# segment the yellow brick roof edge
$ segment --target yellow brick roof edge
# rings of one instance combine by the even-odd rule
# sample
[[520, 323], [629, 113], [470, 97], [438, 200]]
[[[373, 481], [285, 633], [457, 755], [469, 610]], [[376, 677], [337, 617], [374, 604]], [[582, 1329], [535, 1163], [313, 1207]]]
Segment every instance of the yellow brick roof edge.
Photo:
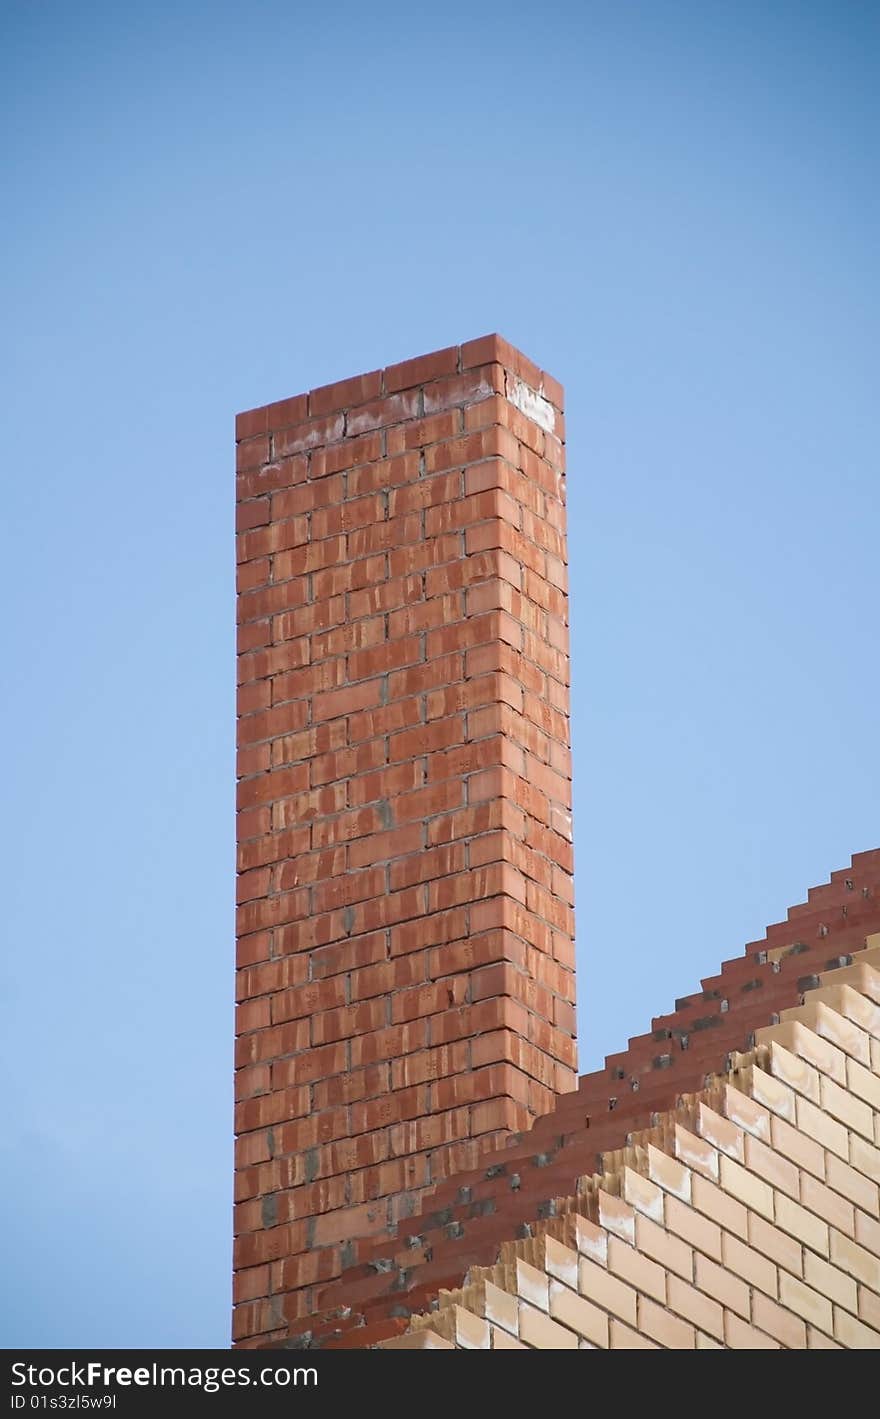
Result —
[[534, 1223], [531, 1236], [502, 1244], [495, 1265], [471, 1269], [461, 1289], [440, 1292], [434, 1308], [412, 1318], [407, 1331], [377, 1348], [880, 1348], [880, 932], [846, 966], [822, 973], [819, 986], [804, 993], [801, 1004], [758, 1033], [752, 1051], [731, 1057], [727, 1073], [715, 1075], [698, 1094], [685, 1095], [651, 1127], [631, 1135], [625, 1148], [603, 1155], [601, 1172], [580, 1179], [573, 1196], [556, 1200], [555, 1215]]

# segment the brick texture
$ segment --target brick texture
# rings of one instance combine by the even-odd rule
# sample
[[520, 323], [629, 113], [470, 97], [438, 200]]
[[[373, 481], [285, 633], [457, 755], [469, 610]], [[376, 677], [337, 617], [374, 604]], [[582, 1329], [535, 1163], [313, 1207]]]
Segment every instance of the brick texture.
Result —
[[[648, 1130], [633, 1133], [624, 1149], [603, 1155], [601, 1173], [580, 1179], [574, 1195], [557, 1199], [551, 1213], [533, 1219], [528, 1240], [505, 1241], [491, 1267], [471, 1266], [462, 1289], [439, 1292], [432, 1308], [397, 1324], [405, 1333], [378, 1340], [384, 1349], [412, 1345], [416, 1337], [453, 1348], [492, 1348], [714, 1348], [749, 1349], [880, 1348], [880, 1153], [875, 1146], [880, 1128], [876, 1087], [880, 1074], [880, 938], [877, 934], [849, 965], [828, 972], [786, 1013], [787, 1021], [765, 1028], [755, 1049], [731, 1056], [727, 1073], [711, 1076], [701, 1092], [683, 1097]], [[832, 1133], [836, 1147], [816, 1145], [815, 1114], [807, 1113], [810, 1128], [802, 1128], [798, 1108], [804, 1102], [843, 1125], [843, 1134]], [[819, 1002], [826, 1006], [825, 1033], [845, 1043], [838, 1052], [813, 1031]], [[711, 1224], [703, 1213], [707, 1173], [719, 1204], [710, 1200]], [[845, 1106], [866, 1093], [874, 1095], [868, 1114]], [[852, 1063], [858, 1066], [863, 1094], [855, 1096], [849, 1076]], [[847, 1083], [835, 1083], [841, 1068]]]
[[[526, 1132], [485, 1154], [476, 1168], [457, 1172], [422, 1199], [414, 1216], [365, 1244], [359, 1262], [346, 1272], [336, 1293], [349, 1297], [351, 1314], [318, 1310], [306, 1323], [311, 1344], [359, 1346], [364, 1324], [390, 1334], [437, 1297], [439, 1289], [460, 1286], [473, 1268], [493, 1264], [501, 1245], [552, 1214], [578, 1189], [580, 1179], [618, 1160], [629, 1138], [675, 1108], [677, 1098], [703, 1090], [707, 1077], [724, 1074], [732, 1060], [772, 1037], [773, 1071], [743, 1067], [743, 1082], [720, 1103], [699, 1103], [699, 1129], [675, 1121], [674, 1160], [688, 1169], [686, 1180], [657, 1146], [648, 1150], [648, 1179], [664, 1190], [665, 1229], [748, 1285], [761, 1273], [747, 1247], [787, 1270], [801, 1241], [724, 1186], [728, 1182], [767, 1203], [766, 1182], [781, 1193], [780, 1217], [793, 1202], [812, 1212], [812, 1199], [836, 1193], [833, 1209], [842, 1218], [848, 1202], [872, 1217], [877, 1193], [869, 1177], [879, 1151], [863, 1131], [851, 1130], [822, 1105], [823, 1092], [814, 1065], [822, 1062], [829, 1084], [852, 1078], [855, 1100], [876, 1082], [880, 1045], [867, 1041], [877, 1004], [865, 983], [880, 955], [880, 883], [880, 851], [860, 854], [764, 937], [703, 982], [703, 992], [677, 1000], [675, 1013], [654, 1019], [652, 1033], [632, 1038], [629, 1051], [614, 1056]], [[647, 1214], [637, 1228], [627, 1201], [600, 1189], [597, 1205], [601, 1225], [633, 1247], [653, 1238]], [[815, 1180], [792, 1197], [789, 1161]], [[807, 1321], [808, 1343], [832, 1346], [839, 1343]], [[854, 973], [863, 984], [852, 995], [832, 983]], [[817, 1011], [830, 989], [844, 1015]], [[618, 1312], [618, 1332], [630, 1345], [632, 1321]], [[763, 1131], [746, 1137], [748, 1121], [758, 1115]], [[773, 1027], [771, 1021], [794, 1010], [798, 1031], [790, 1018]], [[824, 1098], [840, 1112], [840, 1101], [824, 1086]], [[752, 1188], [742, 1176], [743, 1166], [755, 1175]], [[821, 1020], [822, 1036], [813, 1033], [813, 1020]], [[866, 935], [875, 954], [865, 955]], [[773, 1145], [774, 1159], [760, 1145]]]
[[[237, 419], [238, 701], [238, 857], [234, 1340], [245, 1345], [278, 1344], [342, 1294], [333, 1287], [373, 1238], [385, 1238], [416, 1210], [422, 1192], [525, 1130], [575, 1085], [571, 792], [562, 393], [557, 383], [495, 335], [252, 410]], [[555, 1334], [560, 1322], [536, 1310], [535, 1333]], [[585, 1309], [562, 1298], [558, 1308], [587, 1325]], [[461, 1344], [489, 1345], [487, 1325]]]

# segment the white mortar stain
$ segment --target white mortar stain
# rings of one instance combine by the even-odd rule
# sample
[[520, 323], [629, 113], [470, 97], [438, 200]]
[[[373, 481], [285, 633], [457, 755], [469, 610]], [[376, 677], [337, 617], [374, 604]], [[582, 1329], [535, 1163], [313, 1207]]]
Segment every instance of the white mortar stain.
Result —
[[578, 1235], [578, 1249], [581, 1254], [594, 1260], [603, 1267], [607, 1265], [607, 1235], [604, 1231], [595, 1237], [583, 1231]]
[[514, 406], [550, 434], [555, 431], [555, 410], [549, 401], [519, 378], [512, 376], [508, 373], [506, 377], [506, 394], [508, 399]]

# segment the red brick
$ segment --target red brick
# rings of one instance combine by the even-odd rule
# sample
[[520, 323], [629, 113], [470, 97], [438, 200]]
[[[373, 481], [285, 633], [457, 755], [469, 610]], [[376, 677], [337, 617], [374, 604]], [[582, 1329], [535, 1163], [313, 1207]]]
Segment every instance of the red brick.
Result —
[[271, 494], [282, 489], [289, 489], [302, 484], [308, 476], [308, 458], [303, 455], [296, 455], [289, 458], [275, 459], [271, 462], [238, 474], [236, 478], [237, 496], [244, 501], [248, 498]]
[[380, 931], [335, 944], [319, 947], [312, 952], [310, 960], [313, 978], [319, 979], [355, 969], [381, 961], [386, 957], [388, 945], [386, 932]]
[[[341, 474], [319, 480], [305, 481], [305, 473], [302, 480], [289, 487], [273, 492], [271, 500], [272, 520], [280, 521], [316, 511], [326, 512], [330, 506], [341, 502], [345, 494], [344, 480]], [[319, 536], [313, 523], [310, 527], [310, 539], [317, 540]], [[301, 460], [307, 470], [307, 461]]]
[[425, 412], [430, 415], [458, 406], [470, 406], [487, 400], [504, 389], [504, 371], [496, 364], [489, 364], [456, 376], [436, 380], [425, 386], [424, 401]]
[[330, 413], [377, 397], [381, 390], [382, 382], [382, 371], [375, 371], [370, 373], [314, 389], [309, 393], [309, 410], [312, 416]]
[[245, 440], [268, 432], [270, 426], [268, 406], [263, 406], [237, 415], [235, 423], [235, 436], [237, 441]]
[[267, 524], [270, 519], [270, 504], [268, 498], [262, 497], [249, 501], [239, 502], [236, 512], [236, 532], [243, 532]]
[[240, 717], [244, 717], [269, 707], [271, 692], [268, 681], [248, 684], [240, 685], [237, 692], [237, 712]]
[[311, 832], [312, 846], [318, 848], [334, 843], [348, 842], [377, 833], [384, 827], [384, 816], [377, 807], [368, 806], [330, 818], [326, 821], [314, 821]]
[[323, 720], [354, 713], [356, 711], [378, 706], [382, 700], [382, 686], [380, 680], [368, 680], [355, 685], [317, 695], [313, 698], [313, 715], [316, 719]]
[[[425, 465], [427, 473], [436, 473], [455, 468], [464, 468], [468, 465], [487, 458], [500, 457], [515, 461], [517, 456], [517, 442], [507, 430], [494, 425], [485, 429], [477, 430], [440, 444], [431, 445], [425, 452]], [[507, 516], [512, 527], [519, 527], [521, 516], [519, 505], [501, 491], [495, 490], [482, 496], [489, 500], [487, 505], [497, 509], [483, 516]], [[479, 521], [477, 516], [466, 521]]]
[[[378, 594], [386, 583], [386, 560], [382, 553], [351, 562], [326, 568], [313, 573], [311, 589], [316, 602], [326, 598], [368, 587]], [[369, 604], [362, 613], [359, 602], [357, 612], [353, 608], [354, 603], [349, 599], [349, 615], [370, 614]]]
[[280, 429], [289, 427], [300, 423], [307, 418], [309, 405], [307, 394], [302, 394], [271, 403], [265, 410], [268, 429]]
[[236, 449], [236, 468], [238, 472], [254, 468], [269, 461], [270, 453], [269, 437], [265, 434], [261, 434], [239, 442]]
[[394, 810], [397, 821], [402, 824], [415, 819], [429, 818], [439, 813], [448, 811], [464, 803], [465, 789], [463, 781], [456, 779], [451, 779], [446, 781], [431, 785], [403, 795], [396, 800]]
[[390, 393], [400, 390], [414, 387], [444, 375], [455, 373], [458, 368], [458, 347], [450, 347], [429, 355], [405, 361], [385, 369], [385, 390]]
[[421, 1018], [405, 1024], [397, 1024], [362, 1035], [351, 1041], [351, 1066], [356, 1067], [387, 1059], [393, 1060], [426, 1047], [428, 1043], [427, 1022]]
[[392, 959], [382, 960], [373, 965], [352, 972], [350, 983], [351, 998], [353, 1002], [381, 995], [387, 995], [396, 989], [416, 983], [426, 983], [426, 952], [414, 952], [400, 960]]
[[404, 666], [415, 664], [422, 659], [423, 654], [421, 638], [415, 636], [410, 636], [403, 639], [390, 641], [349, 655], [347, 661], [347, 669], [348, 677], [351, 682], [399, 669]]
[[404, 393], [398, 393], [382, 399], [374, 398], [372, 402], [363, 402], [349, 412], [346, 428], [349, 436], [353, 437], [371, 430], [384, 428], [388, 429], [404, 421], [412, 420], [418, 415], [420, 402], [417, 391], [413, 390]]
[[[401, 859], [391, 865], [389, 875], [389, 882], [392, 890], [398, 890], [413, 885], [418, 882], [428, 882], [435, 878], [464, 871], [466, 863], [464, 844], [455, 843], [426, 851], [422, 851], [412, 856]], [[258, 883], [252, 884], [255, 896]]]
[[502, 337], [495, 332], [481, 338], [464, 343], [461, 347], [461, 369], [469, 369], [491, 362], [495, 362], [512, 370], [516, 369], [514, 362], [520, 354]]
[[362, 867], [378, 862], [390, 861], [395, 858], [404, 858], [413, 853], [418, 854], [422, 850], [424, 833], [420, 824], [411, 824], [402, 828], [375, 834], [362, 838], [352, 844], [349, 850], [349, 861], [352, 868]]
[[319, 883], [314, 888], [312, 900], [312, 909], [316, 912], [330, 911], [356, 903], [376, 898], [384, 894], [386, 883], [386, 871], [384, 867], [377, 867], [337, 876]]
[[260, 587], [256, 590], [240, 595], [238, 602], [238, 618], [241, 623], [265, 617], [303, 605], [309, 599], [308, 578], [302, 576], [276, 585]]
[[391, 492], [389, 500], [389, 513], [392, 517], [427, 508], [434, 508], [460, 499], [463, 492], [463, 481], [461, 472], [422, 478], [417, 481], [398, 487]]
[[239, 594], [245, 593], [255, 588], [261, 587], [268, 581], [271, 570], [271, 561], [267, 556], [248, 563], [239, 563], [236, 568], [236, 589]]
[[391, 762], [402, 761], [416, 757], [421, 757], [464, 742], [464, 721], [462, 716], [456, 714], [446, 719], [434, 720], [428, 724], [419, 724], [415, 727], [392, 735], [389, 741], [389, 758]]
[[[395, 799], [399, 801], [399, 797], [423, 782], [423, 772], [418, 761], [409, 761], [402, 764], [389, 765], [374, 773], [365, 774], [352, 781], [349, 785], [348, 797], [351, 806], [355, 807], [379, 800]], [[391, 811], [396, 819], [397, 802]]]
[[429, 917], [392, 928], [390, 932], [390, 952], [392, 956], [402, 955], [414, 950], [433, 945], [455, 941], [467, 933], [467, 913], [463, 908], [453, 910], [432, 913]]
[[378, 452], [375, 456], [378, 461], [356, 469], [348, 475], [347, 484], [349, 496], [356, 496], [382, 489], [392, 488], [419, 478], [420, 464], [419, 456], [416, 452], [406, 453], [400, 448], [391, 448], [391, 432], [388, 436], [389, 445], [388, 452], [399, 456], [382, 459]]
[[[458, 409], [449, 411], [388, 428], [385, 435], [388, 455], [402, 454], [408, 451], [420, 450], [429, 444], [452, 437], [462, 431], [462, 411]], [[411, 391], [405, 398], [418, 398], [418, 391]]]
[[430, 539], [421, 538], [413, 545], [394, 548], [389, 551], [389, 570], [392, 577], [402, 576], [426, 570], [431, 566], [439, 566], [453, 561], [461, 556], [461, 533], [453, 532], [444, 536]]

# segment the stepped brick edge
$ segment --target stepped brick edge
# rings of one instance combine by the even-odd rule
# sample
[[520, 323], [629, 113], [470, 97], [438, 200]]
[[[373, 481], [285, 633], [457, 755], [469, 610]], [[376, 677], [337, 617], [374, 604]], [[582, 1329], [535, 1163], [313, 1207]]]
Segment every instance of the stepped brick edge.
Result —
[[601, 1172], [579, 1180], [575, 1195], [556, 1201], [552, 1216], [535, 1221], [527, 1238], [503, 1243], [494, 1266], [472, 1268], [460, 1290], [441, 1291], [433, 1309], [412, 1318], [403, 1334], [382, 1342], [382, 1348], [731, 1348], [735, 1349], [878, 1348], [880, 1333], [880, 933], [845, 966], [821, 974], [818, 987], [805, 991], [802, 1005], [783, 1012], [783, 1021], [759, 1031], [754, 1050], [732, 1056], [726, 1074], [714, 1076], [698, 1094], [684, 1096], [649, 1129], [633, 1133], [624, 1149], [603, 1155]]

